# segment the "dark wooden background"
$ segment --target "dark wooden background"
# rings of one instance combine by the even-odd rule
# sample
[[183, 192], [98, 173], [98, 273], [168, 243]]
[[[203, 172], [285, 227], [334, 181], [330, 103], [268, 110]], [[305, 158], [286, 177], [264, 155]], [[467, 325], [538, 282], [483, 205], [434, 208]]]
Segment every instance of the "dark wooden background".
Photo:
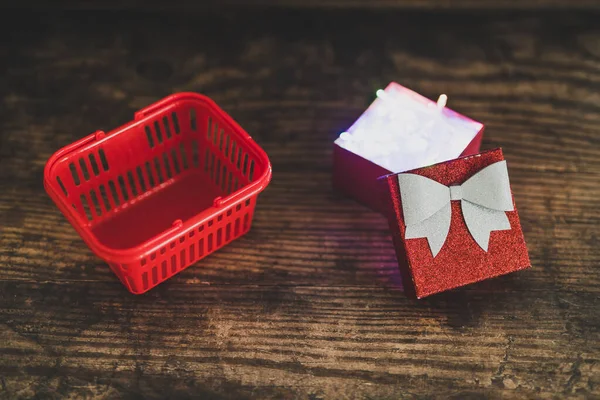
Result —
[[[243, 9], [189, 8], [162, 12], [54, 10], [0, 10], [0, 398], [216, 398], [363, 399], [600, 398], [600, 11], [570, 10], [454, 10], [447, 7], [436, 11], [396, 9]], [[56, 149], [98, 129], [108, 130], [130, 120], [134, 111], [170, 93], [186, 90], [208, 94], [237, 120], [270, 155], [274, 170], [273, 182], [260, 198], [251, 233], [143, 296], [131, 296], [102, 261], [92, 254], [43, 191], [42, 178], [44, 163]], [[385, 219], [331, 190], [331, 142], [364, 110], [377, 89], [394, 80], [430, 97], [447, 92], [450, 107], [487, 125], [483, 148], [503, 147], [533, 266], [528, 270], [417, 301], [404, 298]]]

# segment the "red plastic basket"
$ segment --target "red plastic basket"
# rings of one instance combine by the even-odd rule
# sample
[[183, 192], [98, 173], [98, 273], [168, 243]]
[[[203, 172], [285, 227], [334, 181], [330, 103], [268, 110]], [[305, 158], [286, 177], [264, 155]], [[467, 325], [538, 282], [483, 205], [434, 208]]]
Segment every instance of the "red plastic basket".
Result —
[[94, 253], [106, 261], [131, 293], [141, 294], [246, 233], [250, 228], [258, 194], [268, 185], [271, 177], [271, 166], [266, 154], [239, 125], [207, 97], [192, 93], [182, 93], [170, 96], [136, 113], [133, 121], [108, 133], [99, 131], [61, 149], [51, 157], [45, 168], [44, 183], [47, 192]]

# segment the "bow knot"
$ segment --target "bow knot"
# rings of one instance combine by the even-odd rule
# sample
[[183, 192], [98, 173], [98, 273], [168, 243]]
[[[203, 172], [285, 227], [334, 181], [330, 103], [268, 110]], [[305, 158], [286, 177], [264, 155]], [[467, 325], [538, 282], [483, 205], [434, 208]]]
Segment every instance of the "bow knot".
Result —
[[434, 258], [438, 254], [446, 240], [450, 228], [451, 216], [451, 200], [461, 200], [461, 208], [467, 228], [475, 241], [484, 251], [488, 250], [490, 232], [497, 230], [511, 230], [510, 223], [505, 212], [514, 210], [507, 169], [505, 160], [490, 165], [478, 172], [462, 184], [448, 187], [433, 180], [419, 175], [407, 173], [398, 175], [398, 179], [406, 228], [405, 239], [426, 237]]
[[458, 185], [459, 186], [451, 186], [449, 187], [450, 193], [450, 199], [453, 200], [462, 200], [463, 197], [462, 186]]

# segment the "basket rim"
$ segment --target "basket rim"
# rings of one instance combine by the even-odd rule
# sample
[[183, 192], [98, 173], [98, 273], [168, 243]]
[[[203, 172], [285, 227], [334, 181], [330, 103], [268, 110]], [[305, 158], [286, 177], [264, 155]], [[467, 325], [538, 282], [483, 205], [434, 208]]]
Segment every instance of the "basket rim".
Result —
[[[98, 131], [59, 149], [48, 160], [44, 169], [44, 186], [46, 191], [63, 214], [93, 252], [107, 262], [130, 263], [145, 257], [150, 253], [158, 251], [170, 237], [195, 229], [226, 209], [259, 194], [270, 182], [272, 175], [272, 166], [266, 153], [239, 124], [210, 98], [201, 94], [190, 92], [183, 92], [170, 95], [136, 112], [133, 120], [118, 127], [106, 133]], [[225, 121], [243, 138], [246, 150], [256, 156], [258, 160], [266, 166], [262, 174], [252, 182], [242, 187], [223, 198], [216, 198], [212, 207], [207, 208], [185, 221], [176, 220], [171, 227], [136, 246], [124, 249], [114, 249], [102, 244], [92, 232], [87, 221], [69, 207], [53, 181], [53, 176], [54, 169], [58, 162], [71, 157], [80, 152], [86, 151], [90, 147], [99, 143], [109, 140], [117, 135], [130, 131], [133, 127], [142, 124], [167, 108], [172, 107], [183, 101], [191, 101], [203, 104]]]

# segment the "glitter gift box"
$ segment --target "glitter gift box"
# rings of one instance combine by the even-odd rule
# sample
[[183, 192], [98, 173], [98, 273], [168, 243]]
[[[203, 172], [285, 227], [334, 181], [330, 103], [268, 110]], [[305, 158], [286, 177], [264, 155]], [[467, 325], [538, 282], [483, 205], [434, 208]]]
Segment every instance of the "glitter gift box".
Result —
[[398, 174], [390, 174], [378, 180], [385, 184], [390, 211], [389, 219], [405, 291], [410, 296], [420, 298], [447, 290], [530, 267], [529, 257], [509, 183], [506, 163], [500, 148], [479, 154], [448, 161]]
[[380, 189], [376, 179], [387, 174], [400, 172], [479, 152], [484, 126], [445, 107], [445, 95], [436, 103], [392, 81], [385, 89], [377, 91], [377, 98], [352, 126], [335, 141], [333, 155], [333, 185], [335, 189], [375, 210], [383, 213]]
[[377, 91], [377, 98], [352, 126], [335, 141], [333, 156], [333, 185], [337, 190], [389, 217], [406, 295], [419, 298], [529, 267], [530, 262], [509, 184], [507, 167], [500, 149], [479, 154], [484, 126], [445, 107], [447, 98], [444, 94], [435, 102], [395, 83], [390, 83], [385, 90]]

